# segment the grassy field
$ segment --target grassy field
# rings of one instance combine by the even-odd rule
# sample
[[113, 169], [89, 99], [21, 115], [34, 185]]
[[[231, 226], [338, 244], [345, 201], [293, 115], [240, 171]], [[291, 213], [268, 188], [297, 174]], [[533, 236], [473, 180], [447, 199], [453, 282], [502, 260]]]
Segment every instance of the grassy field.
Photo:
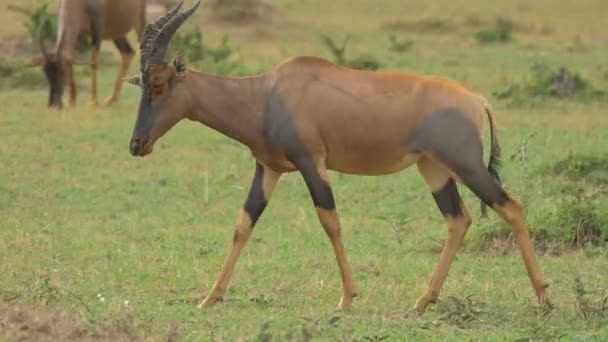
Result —
[[[552, 310], [537, 307], [522, 259], [504, 224], [493, 214], [481, 220], [478, 201], [465, 187], [459, 187], [474, 220], [437, 303], [420, 318], [406, 314], [428, 284], [448, 229], [415, 167], [386, 177], [360, 177], [331, 173], [344, 240], [359, 292], [351, 312], [341, 313], [335, 309], [341, 293], [340, 278], [331, 246], [318, 221], [304, 182], [297, 173], [283, 176], [239, 261], [224, 303], [200, 312], [192, 301], [203, 297], [211, 287], [231, 243], [236, 216], [243, 203], [255, 164], [246, 148], [199, 124], [183, 121], [158, 142], [154, 153], [145, 158], [132, 158], [127, 150], [140, 90], [126, 85], [119, 103], [110, 108], [87, 108], [89, 82], [85, 66], [79, 66], [79, 101], [77, 107], [58, 112], [46, 110], [46, 84], [32, 87], [3, 86], [0, 98], [0, 340], [28, 339], [129, 339], [219, 341], [281, 341], [285, 340], [346, 341], [600, 341], [608, 339], [608, 233], [608, 97], [598, 96], [563, 99], [532, 95], [536, 85], [531, 66], [564, 67], [579, 74], [600, 93], [608, 87], [608, 32], [605, 25], [608, 3], [601, 0], [513, 2], [494, 2], [475, 0], [421, 2], [397, 0], [267, 1], [280, 11], [279, 20], [241, 25], [213, 21], [200, 9], [195, 18], [211, 45], [229, 32], [234, 53], [231, 61], [257, 73], [291, 56], [312, 54], [332, 58], [317, 36], [322, 32], [338, 39], [349, 33], [354, 37], [346, 49], [348, 59], [367, 53], [381, 62], [380, 68], [438, 74], [463, 81], [489, 98], [494, 107], [504, 156], [503, 169], [505, 187], [524, 202], [554, 306]], [[482, 44], [475, 39], [476, 31], [494, 28], [497, 15], [509, 21], [512, 28], [510, 42]], [[110, 92], [117, 68], [112, 45], [105, 43], [99, 97], [103, 100]], [[9, 38], [21, 34], [19, 16], [2, 14], [2, 34]], [[390, 51], [389, 34], [414, 42], [406, 52]], [[498, 96], [511, 85], [519, 94]], [[183, 30], [196, 26], [193, 19]]]

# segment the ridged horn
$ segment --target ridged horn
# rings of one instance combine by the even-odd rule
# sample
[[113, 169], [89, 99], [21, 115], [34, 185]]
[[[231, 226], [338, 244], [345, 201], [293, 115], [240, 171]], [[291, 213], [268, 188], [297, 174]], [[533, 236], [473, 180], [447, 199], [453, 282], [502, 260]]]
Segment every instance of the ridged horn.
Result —
[[183, 4], [183, 1], [180, 1], [175, 7], [163, 16], [159, 18], [152, 23], [146, 25], [140, 44], [141, 58], [140, 60], [141, 72], [143, 72], [145, 67], [146, 66], [153, 48], [154, 43], [158, 34], [160, 33], [163, 28], [178, 12]]
[[197, 0], [191, 8], [175, 16], [167, 23], [164, 26], [156, 36], [151, 45], [151, 48], [147, 64], [160, 64], [164, 62], [164, 58], [171, 39], [177, 30], [194, 12], [200, 6], [200, 0]]

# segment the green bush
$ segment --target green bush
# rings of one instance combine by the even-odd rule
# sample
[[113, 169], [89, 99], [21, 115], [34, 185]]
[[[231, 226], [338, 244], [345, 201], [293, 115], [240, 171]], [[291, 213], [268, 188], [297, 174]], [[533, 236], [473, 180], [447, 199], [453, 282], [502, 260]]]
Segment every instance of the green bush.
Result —
[[604, 151], [603, 155], [598, 156], [582, 155], [577, 155], [571, 154], [553, 165], [550, 170], [554, 174], [564, 176], [575, 182], [577, 182], [583, 178], [587, 182], [595, 184], [600, 186], [608, 184], [608, 153]]
[[183, 52], [188, 62], [197, 67], [208, 72], [220, 75], [227, 75], [234, 76], [247, 74], [248, 70], [244, 65], [230, 61], [233, 51], [230, 41], [229, 35], [225, 34], [218, 46], [210, 46], [205, 44], [203, 32], [198, 28], [191, 31], [177, 32], [172, 39], [169, 48], [169, 54], [174, 55], [179, 51]]
[[503, 20], [497, 20], [495, 26], [492, 28], [476, 32], [475, 37], [479, 43], [485, 44], [494, 42], [503, 43], [507, 42], [511, 40], [512, 29], [512, 25], [510, 22]]
[[605, 217], [599, 209], [594, 199], [584, 197], [580, 195], [574, 196], [566, 196], [558, 200], [556, 205], [546, 210], [538, 219], [539, 225], [535, 227], [532, 233], [534, 239], [541, 242], [547, 246], [561, 248], [565, 247], [574, 248], [583, 248], [591, 246], [604, 246], [608, 241], [608, 217]]
[[38, 88], [46, 82], [43, 75], [38, 68], [27, 67], [21, 60], [13, 59], [9, 59], [3, 56], [0, 60], [0, 79], [2, 80], [0, 84], [4, 87], [34, 89]]
[[395, 34], [390, 34], [388, 40], [389, 38], [389, 50], [393, 52], [404, 52], [410, 50], [414, 42], [412, 40], [408, 40], [402, 41], [398, 40]]
[[170, 53], [174, 54], [178, 51], [182, 52], [188, 61], [193, 62], [199, 61], [203, 59], [203, 33], [198, 27], [191, 31], [184, 31], [182, 32], [178, 31], [172, 38], [170, 42], [169, 49]]
[[352, 36], [349, 34], [344, 37], [342, 44], [339, 47], [332, 38], [322, 33], [319, 38], [324, 46], [329, 49], [334, 57], [334, 62], [337, 64], [357, 69], [361, 69], [376, 70], [380, 68], [380, 60], [369, 54], [362, 54], [352, 59], [346, 58], [346, 47]]
[[518, 104], [530, 102], [536, 98], [546, 98], [578, 100], [584, 101], [601, 100], [606, 99], [606, 92], [594, 86], [579, 74], [570, 71], [563, 67], [556, 69], [545, 64], [536, 62], [532, 64], [530, 68], [530, 76], [524, 78], [519, 82], [510, 84], [501, 90], [492, 93], [499, 99], [505, 99]]
[[[39, 33], [44, 45], [49, 47], [54, 45], [56, 38], [58, 26], [57, 17], [47, 11], [49, 3], [46, 2], [36, 7], [27, 14], [27, 18], [24, 22], [24, 26], [32, 42], [36, 46], [38, 46]], [[76, 50], [79, 53], [86, 53], [92, 45], [90, 39], [82, 38], [77, 41]]]

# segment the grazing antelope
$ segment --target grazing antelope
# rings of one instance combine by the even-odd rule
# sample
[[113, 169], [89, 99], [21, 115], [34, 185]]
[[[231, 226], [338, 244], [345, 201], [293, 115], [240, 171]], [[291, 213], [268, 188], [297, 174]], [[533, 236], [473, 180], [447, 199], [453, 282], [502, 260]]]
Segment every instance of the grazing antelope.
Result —
[[[341, 229], [327, 170], [360, 175], [383, 175], [396, 172], [415, 164], [432, 192], [435, 201], [447, 224], [448, 237], [427, 291], [416, 301], [415, 308], [422, 314], [429, 303], [435, 302], [471, 221], [457, 190], [456, 181], [464, 184], [511, 225], [539, 302], [548, 301], [547, 286], [543, 279], [528, 232], [521, 205], [501, 188], [498, 181], [499, 146], [491, 108], [485, 99], [455, 82], [443, 78], [395, 72], [376, 72], [355, 70], [338, 66], [317, 57], [294, 57], [262, 75], [239, 78], [220, 77], [187, 69], [183, 56], [179, 54], [168, 64], [164, 59], [171, 37], [181, 25], [199, 6], [199, 0], [190, 9], [178, 14], [181, 4], [146, 28], [141, 51], [141, 75], [132, 78], [129, 82], [140, 87], [142, 92], [136, 121], [130, 142], [130, 154], [144, 157], [151, 153], [155, 142], [183, 118], [200, 122], [249, 147], [256, 161], [255, 173], [245, 202], [237, 221], [232, 247], [210, 293], [199, 305], [206, 308], [222, 300], [240, 253], [268, 202], [281, 173], [297, 171], [303, 176], [321, 223], [331, 242], [342, 278], [343, 290], [339, 308], [347, 311], [357, 293], [341, 237]], [[489, 167], [485, 168], [482, 158], [482, 128], [486, 115], [491, 129], [491, 149]]]
[[97, 102], [97, 82], [98, 58], [102, 40], [112, 40], [122, 56], [121, 66], [111, 95], [105, 102], [108, 106], [118, 98], [124, 78], [134, 55], [134, 51], [125, 36], [134, 28], [139, 39], [145, 25], [145, 0], [62, 0], [58, 14], [58, 26], [56, 44], [53, 52], [48, 51], [39, 34], [38, 43], [42, 56], [35, 64], [42, 64], [45, 75], [49, 83], [48, 107], [63, 108], [62, 97], [65, 83], [69, 81], [70, 93], [70, 105], [76, 104], [77, 91], [73, 73], [73, 65], [75, 61], [75, 47], [80, 36], [90, 36], [92, 40], [91, 65], [92, 72], [91, 79], [91, 93], [90, 104], [94, 106]]

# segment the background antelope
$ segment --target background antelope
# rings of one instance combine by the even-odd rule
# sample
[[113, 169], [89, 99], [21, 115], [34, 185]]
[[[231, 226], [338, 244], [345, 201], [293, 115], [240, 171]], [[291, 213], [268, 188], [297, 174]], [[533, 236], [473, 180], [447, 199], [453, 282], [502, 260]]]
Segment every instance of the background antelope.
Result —
[[92, 40], [91, 65], [91, 92], [90, 105], [97, 106], [97, 75], [99, 60], [99, 53], [102, 40], [112, 40], [122, 57], [120, 69], [112, 93], [105, 102], [106, 106], [113, 103], [119, 96], [123, 80], [133, 57], [134, 51], [126, 37], [131, 30], [135, 28], [139, 40], [145, 23], [146, 0], [62, 0], [58, 14], [58, 28], [55, 48], [52, 52], [48, 51], [39, 35], [38, 44], [43, 57], [37, 62], [42, 64], [45, 75], [49, 83], [48, 107], [63, 107], [62, 97], [65, 84], [69, 81], [70, 93], [69, 105], [76, 105], [77, 91], [73, 73], [73, 65], [75, 61], [75, 47], [80, 36], [90, 36]]
[[[178, 14], [181, 4], [146, 28], [141, 49], [141, 75], [129, 80], [142, 89], [137, 118], [130, 143], [130, 154], [144, 157], [151, 153], [155, 142], [183, 118], [200, 122], [247, 146], [256, 160], [255, 172], [246, 201], [237, 221], [232, 247], [210, 293], [199, 306], [206, 307], [222, 300], [237, 260], [282, 173], [297, 171], [303, 176], [321, 223], [331, 241], [342, 278], [343, 290], [339, 308], [347, 311], [357, 293], [342, 241], [340, 224], [328, 176], [328, 170], [361, 175], [383, 175], [396, 172], [416, 164], [448, 226], [448, 237], [427, 291], [416, 301], [415, 308], [422, 313], [428, 305], [436, 300], [471, 221], [457, 189], [456, 182], [463, 183], [510, 224], [520, 249], [534, 290], [540, 303], [548, 300], [547, 287], [539, 268], [520, 203], [503, 190], [498, 181], [499, 146], [491, 108], [483, 97], [448, 79], [397, 72], [370, 72], [343, 68], [316, 57], [298, 57], [290, 59], [262, 75], [239, 78], [220, 77], [187, 69], [183, 56], [179, 54], [168, 64], [164, 59], [170, 39], [179, 27], [199, 6], [199, 0], [190, 9]], [[482, 158], [482, 123], [487, 115], [491, 132], [490, 166], [485, 167]]]

